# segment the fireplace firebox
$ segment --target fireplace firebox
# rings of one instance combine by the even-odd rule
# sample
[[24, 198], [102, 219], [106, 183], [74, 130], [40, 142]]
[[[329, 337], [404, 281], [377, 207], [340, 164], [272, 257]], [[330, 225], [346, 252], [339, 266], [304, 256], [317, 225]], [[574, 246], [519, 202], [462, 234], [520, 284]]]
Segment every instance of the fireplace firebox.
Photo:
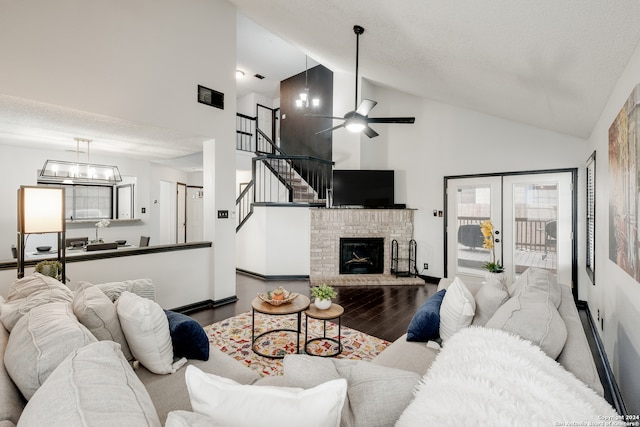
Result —
[[357, 238], [340, 238], [340, 261], [339, 274], [382, 274], [384, 269], [384, 238], [365, 238], [359, 237]]

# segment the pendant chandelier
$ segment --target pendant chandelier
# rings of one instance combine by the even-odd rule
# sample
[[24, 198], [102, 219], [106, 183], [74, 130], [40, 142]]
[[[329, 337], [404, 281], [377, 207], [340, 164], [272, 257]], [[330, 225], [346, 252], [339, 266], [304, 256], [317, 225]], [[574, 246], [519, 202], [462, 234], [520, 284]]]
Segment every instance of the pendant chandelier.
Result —
[[[95, 164], [90, 162], [90, 156], [89, 147], [91, 139], [75, 138], [76, 146], [77, 161], [73, 162], [54, 160], [46, 160], [39, 174], [38, 181], [40, 183], [77, 184], [92, 184], [113, 185], [122, 181], [122, 179], [117, 166]], [[79, 162], [79, 145], [82, 142], [87, 144], [87, 163]]]
[[309, 56], [305, 55], [305, 87], [303, 91], [299, 94], [299, 98], [295, 100], [296, 107], [300, 109], [306, 109], [310, 107], [310, 104], [314, 108], [320, 107], [320, 99], [316, 97], [317, 98], [310, 99], [309, 93], [308, 82], [308, 57]]

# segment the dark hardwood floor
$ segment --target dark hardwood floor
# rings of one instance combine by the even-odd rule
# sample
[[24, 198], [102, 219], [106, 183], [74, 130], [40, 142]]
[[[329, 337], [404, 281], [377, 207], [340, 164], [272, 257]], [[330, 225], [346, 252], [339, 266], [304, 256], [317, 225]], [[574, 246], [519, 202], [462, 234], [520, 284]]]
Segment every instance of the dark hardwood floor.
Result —
[[[345, 312], [341, 319], [343, 325], [366, 333], [388, 341], [394, 341], [405, 333], [412, 317], [415, 312], [436, 290], [436, 284], [426, 284], [422, 286], [352, 286], [335, 288], [338, 294], [334, 301], [344, 307]], [[281, 281], [266, 281], [239, 273], [237, 277], [236, 294], [238, 298], [237, 302], [211, 309], [203, 310], [189, 314], [203, 326], [208, 325], [251, 310], [251, 302], [259, 292], [265, 292], [281, 286], [290, 291], [309, 296], [309, 280]]]

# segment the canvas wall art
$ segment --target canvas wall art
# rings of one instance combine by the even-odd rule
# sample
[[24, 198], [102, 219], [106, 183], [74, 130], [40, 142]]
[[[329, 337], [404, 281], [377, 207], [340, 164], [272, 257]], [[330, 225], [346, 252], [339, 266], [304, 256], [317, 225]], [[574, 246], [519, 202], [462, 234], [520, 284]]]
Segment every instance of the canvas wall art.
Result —
[[639, 172], [640, 156], [638, 133], [638, 127], [640, 123], [640, 83], [634, 89], [609, 129], [609, 170], [610, 178], [609, 187], [610, 193], [609, 216], [609, 258], [640, 283], [640, 258], [638, 224], [640, 208], [640, 179]]

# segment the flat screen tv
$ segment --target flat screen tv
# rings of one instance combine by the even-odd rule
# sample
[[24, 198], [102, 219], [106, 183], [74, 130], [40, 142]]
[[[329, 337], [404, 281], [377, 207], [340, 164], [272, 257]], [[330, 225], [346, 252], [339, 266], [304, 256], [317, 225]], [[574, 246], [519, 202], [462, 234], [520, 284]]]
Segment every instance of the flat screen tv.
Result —
[[333, 170], [333, 206], [359, 206], [371, 208], [389, 208], [394, 206], [394, 170]]

